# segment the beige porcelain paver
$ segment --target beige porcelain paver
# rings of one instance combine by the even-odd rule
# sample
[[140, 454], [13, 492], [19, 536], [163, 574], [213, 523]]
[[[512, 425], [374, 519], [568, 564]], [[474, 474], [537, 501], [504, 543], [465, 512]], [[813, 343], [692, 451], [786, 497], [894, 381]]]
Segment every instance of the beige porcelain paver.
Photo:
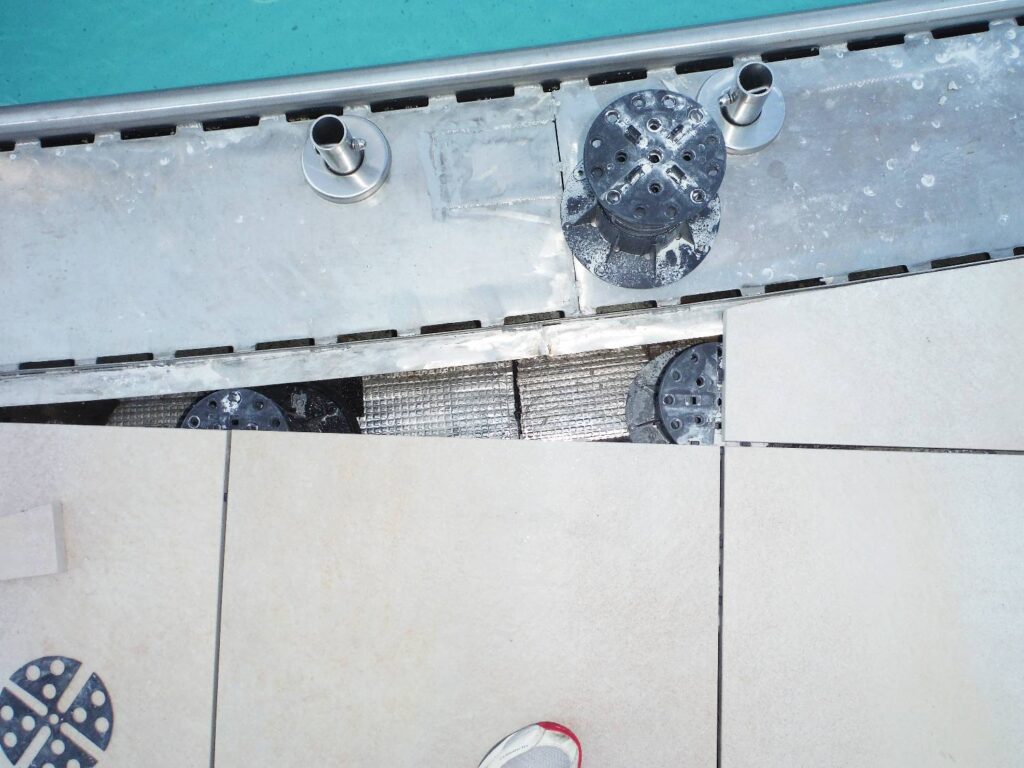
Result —
[[589, 765], [714, 766], [715, 757], [718, 613], [719, 450], [707, 448], [509, 443], [485, 441], [236, 433], [233, 437], [225, 564], [216, 761], [221, 768], [246, 765], [474, 766], [493, 744], [519, 726], [547, 718], [577, 730]]
[[1024, 304], [1024, 260], [1018, 259], [770, 298], [726, 311], [724, 426], [727, 441], [841, 445], [1024, 450]]
[[[65, 709], [92, 671], [102, 678], [113, 712], [107, 751], [93, 750], [101, 768], [208, 765], [210, 752], [218, 579], [225, 462], [225, 434], [164, 430], [2, 424], [0, 428], [0, 515], [60, 502], [67, 564], [63, 572], [0, 582], [0, 688], [10, 688], [9, 678], [38, 657], [62, 656], [82, 663], [65, 694], [55, 685], [57, 710]], [[3, 734], [26, 751], [18, 765], [25, 765], [46, 738], [40, 727], [54, 710], [43, 694], [38, 703], [52, 708], [35, 713], [33, 728]], [[37, 764], [49, 762], [62, 768], [75, 756], [73, 739], [63, 738], [59, 754], [42, 752]], [[90, 716], [78, 727], [95, 741], [98, 719]], [[50, 681], [48, 664], [36, 682], [43, 689]], [[15, 721], [2, 722], [5, 713], [0, 706], [0, 729]], [[9, 763], [0, 751], [0, 767]]]
[[722, 768], [793, 767], [1019, 766], [1024, 752], [1024, 501], [1024, 456], [767, 448], [727, 448], [725, 464]]

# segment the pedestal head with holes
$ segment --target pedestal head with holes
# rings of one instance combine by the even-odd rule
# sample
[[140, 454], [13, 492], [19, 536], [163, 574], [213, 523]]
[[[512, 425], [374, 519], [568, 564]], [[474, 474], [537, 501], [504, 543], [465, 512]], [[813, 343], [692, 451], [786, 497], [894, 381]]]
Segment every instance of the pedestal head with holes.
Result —
[[0, 689], [0, 748], [12, 765], [27, 764], [31, 766], [59, 765], [74, 768], [90, 768], [97, 763], [96, 755], [107, 749], [113, 732], [113, 710], [109, 694], [98, 674], [79, 673], [83, 665], [77, 660], [62, 656], [47, 656], [30, 661], [11, 675], [11, 684]]
[[242, 429], [272, 431], [289, 431], [288, 420], [282, 408], [274, 401], [260, 393], [250, 389], [219, 390], [206, 396], [195, 403], [184, 416], [179, 426], [191, 429]]
[[706, 342], [680, 350], [670, 350], [651, 361], [637, 374], [627, 393], [626, 415], [631, 442], [713, 445], [722, 419], [723, 350], [721, 342]]
[[691, 98], [665, 90], [645, 90], [626, 95], [612, 102], [597, 115], [586, 137], [582, 160], [566, 184], [562, 207], [562, 227], [571, 251], [585, 267], [607, 282], [627, 288], [652, 288], [679, 280], [699, 265], [710, 249], [718, 227], [720, 208], [717, 193], [725, 172], [726, 153], [722, 132], [707, 111]]

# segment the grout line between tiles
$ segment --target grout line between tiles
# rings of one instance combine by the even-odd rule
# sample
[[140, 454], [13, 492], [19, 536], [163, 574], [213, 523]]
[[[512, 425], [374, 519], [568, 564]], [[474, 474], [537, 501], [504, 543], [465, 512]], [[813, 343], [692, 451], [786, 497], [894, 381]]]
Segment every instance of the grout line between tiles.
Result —
[[226, 528], [227, 520], [231, 451], [231, 433], [229, 429], [226, 433], [221, 525], [217, 600], [215, 626], [215, 635], [211, 729], [210, 756], [210, 768], [214, 768], [215, 763], [218, 705], [220, 653], [221, 641], [221, 627], [225, 562]]
[[724, 527], [725, 505], [725, 467], [726, 451], [724, 445], [720, 450], [719, 548], [719, 568], [718, 577], [719, 583], [718, 606], [717, 690], [716, 741], [716, 768], [721, 768], [722, 760], [721, 750], [722, 740], [722, 704], [723, 682], [723, 635], [724, 615], [723, 611], [724, 581]]
[[747, 447], [761, 447], [824, 450], [855, 450], [901, 452], [944, 453], [996, 455], [1024, 455], [1024, 450], [1002, 449], [983, 449], [936, 447], [914, 447], [847, 445], [802, 444], [794, 443], [780, 443], [768, 442], [755, 446], [745, 445], [738, 443], [732, 445]]

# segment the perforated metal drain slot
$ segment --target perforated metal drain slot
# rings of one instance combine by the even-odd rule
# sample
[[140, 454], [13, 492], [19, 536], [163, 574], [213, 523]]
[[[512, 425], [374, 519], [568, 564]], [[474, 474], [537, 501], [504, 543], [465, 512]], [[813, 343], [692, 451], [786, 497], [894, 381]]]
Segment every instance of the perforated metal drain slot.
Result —
[[586, 268], [605, 281], [626, 288], [651, 288], [677, 281], [694, 269], [709, 252], [719, 225], [719, 202], [717, 192], [725, 173], [726, 155], [722, 132], [706, 110], [689, 97], [666, 90], [652, 89], [624, 95], [604, 108], [591, 125], [585, 141], [583, 159], [566, 185], [562, 206], [562, 227], [571, 252]]
[[65, 656], [47, 656], [33, 660], [11, 675], [11, 684], [0, 690], [0, 747], [12, 765], [26, 765], [30, 768], [59, 765], [68, 768], [90, 768], [98, 762], [93, 755], [107, 749], [113, 733], [114, 720], [111, 698], [101, 678], [94, 672], [82, 683], [69, 704], [61, 708], [82, 666], [81, 662]]
[[688, 347], [680, 351], [672, 350], [659, 355], [640, 371], [629, 387], [626, 404], [626, 416], [631, 442], [711, 445], [721, 424], [722, 402], [722, 386], [724, 378], [723, 349], [720, 342], [708, 342]]

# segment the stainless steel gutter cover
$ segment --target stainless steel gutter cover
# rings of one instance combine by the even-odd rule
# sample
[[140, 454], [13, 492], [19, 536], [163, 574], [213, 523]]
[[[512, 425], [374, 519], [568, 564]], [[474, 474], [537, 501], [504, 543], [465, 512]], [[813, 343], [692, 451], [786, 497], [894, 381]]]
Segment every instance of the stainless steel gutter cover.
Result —
[[[557, 91], [530, 84], [495, 92], [437, 96], [426, 107], [374, 112], [375, 98], [408, 94], [397, 78], [371, 95], [347, 73], [65, 104], [0, 109], [0, 135], [27, 138], [0, 155], [0, 268], [0, 405], [202, 390], [516, 359], [550, 351], [549, 339], [578, 337], [573, 318], [589, 318], [587, 336], [566, 351], [588, 351], [718, 333], [722, 303], [696, 313], [669, 305], [712, 297], [724, 303], [781, 289], [833, 284], [857, 275], [924, 269], [947, 257], [1006, 258], [1024, 243], [1024, 223], [1012, 208], [1024, 195], [1024, 178], [1010, 160], [1022, 141], [1021, 29], [1014, 20], [994, 21], [988, 31], [949, 37], [923, 32], [855, 47], [834, 42], [1022, 12], [1024, 4], [1000, 2], [943, 3], [875, 3], [821, 12], [511, 54], [451, 62], [455, 72], [480, 74], [474, 85], [521, 81], [525, 73], [563, 74]], [[650, 87], [694, 94], [710, 72], [651, 68], [623, 77], [568, 78], [601, 66], [655, 64], [724, 52], [765, 53], [787, 95], [787, 123], [778, 139], [758, 154], [733, 157], [721, 193], [723, 223], [706, 262], [682, 280], [653, 290], [628, 290], [605, 284], [576, 263], [567, 250], [557, 218], [563, 175], [578, 163], [580, 144], [597, 109], [619, 95]], [[309, 192], [298, 163], [309, 122], [287, 120], [281, 111], [310, 104], [313, 97], [363, 99], [345, 112], [373, 116], [395, 151], [392, 178], [375, 197], [353, 206], [334, 206]], [[30, 137], [117, 128], [175, 121], [175, 135], [127, 140], [111, 130], [81, 145]], [[243, 111], [264, 115], [254, 125], [216, 130], [198, 120]], [[427, 94], [441, 83], [470, 84], [412, 64]], [[799, 42], [812, 47], [779, 55], [770, 49]], [[546, 318], [546, 325], [511, 326], [524, 316]], [[615, 307], [634, 313], [620, 318], [605, 312]], [[196, 349], [221, 355], [187, 358]], [[386, 75], [364, 72], [366, 84]]]

